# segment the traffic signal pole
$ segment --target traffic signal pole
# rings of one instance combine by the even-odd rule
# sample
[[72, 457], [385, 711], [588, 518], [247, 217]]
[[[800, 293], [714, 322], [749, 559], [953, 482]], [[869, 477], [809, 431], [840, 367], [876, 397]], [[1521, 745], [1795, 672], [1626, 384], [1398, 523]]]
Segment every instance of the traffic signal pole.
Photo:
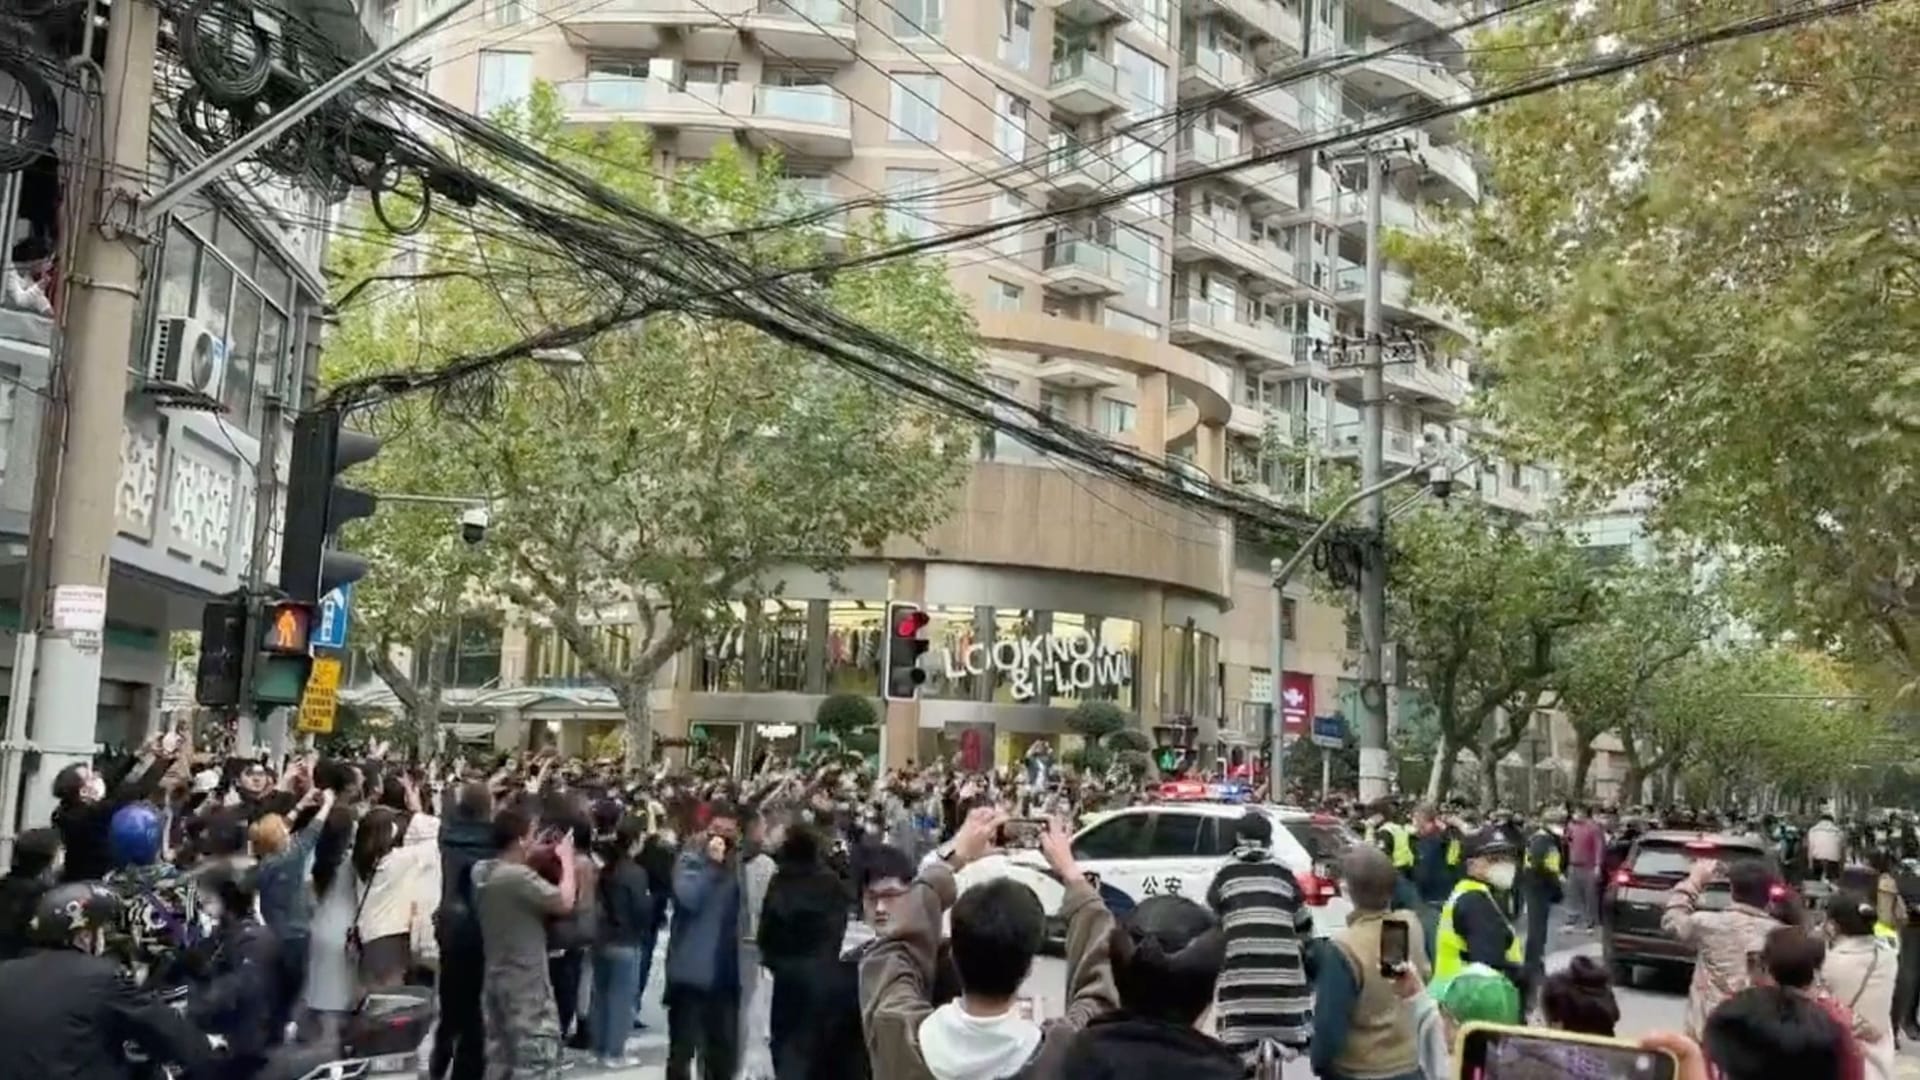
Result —
[[[272, 548], [274, 512], [278, 499], [278, 457], [284, 402], [276, 395], [267, 396], [258, 459], [255, 464], [255, 488], [254, 517], [245, 587], [246, 593], [245, 648], [241, 654], [239, 694], [233, 713], [235, 756], [249, 757], [256, 753], [257, 727], [261, 719], [256, 713], [254, 678], [262, 627], [261, 616], [265, 601], [266, 570]], [[279, 731], [268, 738], [275, 753], [285, 753], [285, 713], [280, 713]]]

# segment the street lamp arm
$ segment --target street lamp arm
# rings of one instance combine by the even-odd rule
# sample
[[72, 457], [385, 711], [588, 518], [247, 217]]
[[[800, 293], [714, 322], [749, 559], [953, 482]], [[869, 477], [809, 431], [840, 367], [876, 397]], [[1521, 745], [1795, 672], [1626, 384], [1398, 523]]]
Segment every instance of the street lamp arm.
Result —
[[1283, 563], [1275, 559], [1277, 566], [1272, 572], [1274, 588], [1281, 588], [1288, 582], [1298, 566], [1332, 527], [1356, 504], [1389, 488], [1414, 478], [1427, 467], [1423, 465], [1409, 468], [1384, 479], [1371, 486], [1357, 490], [1335, 507], [1300, 546], [1292, 556]]

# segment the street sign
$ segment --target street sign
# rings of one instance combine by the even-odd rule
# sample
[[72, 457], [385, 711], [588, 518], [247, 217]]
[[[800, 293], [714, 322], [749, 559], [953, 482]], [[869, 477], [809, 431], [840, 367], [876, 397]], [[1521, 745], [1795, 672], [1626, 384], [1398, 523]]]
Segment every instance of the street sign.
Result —
[[1336, 749], [1344, 746], [1346, 739], [1346, 724], [1345, 717], [1339, 714], [1313, 717], [1311, 740], [1317, 746]]
[[316, 648], [333, 649], [345, 649], [347, 640], [353, 587], [350, 582], [331, 590], [322, 596], [318, 604], [317, 624], [311, 635], [311, 645]]
[[333, 731], [337, 706], [337, 695], [342, 669], [341, 660], [331, 657], [318, 657], [313, 659], [309, 678], [302, 696], [296, 730], [327, 735]]

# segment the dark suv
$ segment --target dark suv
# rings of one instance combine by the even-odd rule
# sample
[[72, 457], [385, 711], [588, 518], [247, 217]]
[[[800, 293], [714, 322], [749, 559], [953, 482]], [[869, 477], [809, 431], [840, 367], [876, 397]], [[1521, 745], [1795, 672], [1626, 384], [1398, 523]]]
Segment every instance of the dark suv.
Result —
[[[1770, 848], [1755, 837], [1684, 831], [1649, 831], [1636, 839], [1624, 860], [1604, 886], [1602, 906], [1602, 941], [1604, 957], [1617, 982], [1629, 981], [1633, 964], [1687, 968], [1693, 963], [1693, 948], [1677, 940], [1662, 927], [1662, 917], [1674, 886], [1685, 879], [1695, 861], [1703, 858], [1725, 863], [1758, 857], [1778, 872], [1777, 860]], [[1697, 910], [1722, 910], [1731, 905], [1728, 882], [1721, 878], [1709, 883], [1699, 898]], [[1775, 907], [1793, 901], [1783, 887], [1775, 887]]]

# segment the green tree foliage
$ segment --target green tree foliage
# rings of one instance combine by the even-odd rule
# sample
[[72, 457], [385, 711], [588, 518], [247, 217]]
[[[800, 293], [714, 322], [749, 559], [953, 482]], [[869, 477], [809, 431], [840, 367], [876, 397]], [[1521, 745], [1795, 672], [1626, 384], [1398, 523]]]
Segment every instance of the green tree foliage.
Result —
[[[1709, 48], [1688, 50], [1630, 74], [1511, 101], [1467, 121], [1495, 194], [1441, 238], [1406, 245], [1424, 289], [1468, 314], [1484, 333], [1485, 362], [1500, 378], [1493, 404], [1515, 434], [1563, 465], [1578, 488], [1603, 493], [1645, 482], [1667, 522], [1745, 553], [1767, 601], [1755, 613], [1794, 631], [1800, 640], [1883, 665], [1908, 692], [1920, 676], [1920, 375], [1911, 358], [1920, 350], [1920, 235], [1913, 227], [1920, 163], [1920, 5], [1889, 4]], [[1701, 0], [1678, 16], [1657, 0], [1600, 0], [1591, 4], [1538, 6], [1479, 39], [1472, 57], [1479, 85], [1493, 88], [1599, 48], [1641, 46], [1755, 11], [1748, 2]]]
[[1437, 735], [1431, 791], [1449, 791], [1456, 752], [1469, 747], [1481, 763], [1485, 793], [1492, 798], [1498, 790], [1497, 762], [1518, 745], [1541, 695], [1555, 686], [1563, 670], [1565, 641], [1570, 631], [1591, 619], [1594, 601], [1590, 570], [1576, 548], [1558, 533], [1521, 527], [1474, 504], [1462, 503], [1423, 511], [1393, 526], [1394, 557], [1389, 577], [1389, 629], [1411, 682], [1421, 689], [1432, 710]]
[[1648, 565], [1622, 564], [1597, 582], [1597, 617], [1568, 634], [1556, 705], [1566, 713], [1576, 738], [1572, 790], [1584, 791], [1595, 755], [1594, 740], [1611, 731], [1622, 741], [1628, 759], [1640, 768], [1662, 768], [1666, 762], [1649, 759], [1649, 749], [1640, 745], [1655, 684], [1665, 672], [1703, 649], [1716, 631], [1725, 628], [1716, 591], [1685, 560]]
[[816, 710], [815, 723], [819, 733], [832, 736], [837, 743], [843, 743], [856, 733], [870, 731], [879, 724], [879, 715], [872, 698], [855, 694], [842, 693], [829, 696], [822, 700]]
[[[797, 564], [828, 572], [894, 536], [917, 534], [942, 519], [965, 471], [972, 431], [749, 328], [695, 313], [669, 312], [607, 331], [579, 348], [581, 364], [526, 363], [436, 395], [386, 404], [372, 418], [395, 461], [415, 461], [421, 470], [387, 478], [408, 490], [491, 496], [493, 519], [473, 589], [525, 609], [571, 650], [584, 671], [608, 684], [624, 711], [630, 758], [645, 759], [651, 739], [650, 691], [661, 668], [686, 646], [734, 619], [732, 599], [780, 595], [779, 566]], [[437, 220], [414, 245], [429, 279], [373, 289], [344, 312], [342, 331], [326, 358], [330, 380], [483, 352], [610, 308], [620, 283], [584, 272], [548, 239], [493, 220], [474, 230], [462, 215]], [[778, 160], [746, 161], [729, 147], [665, 185], [651, 174], [653, 152], [645, 130], [617, 125], [590, 133], [563, 128], [559, 103], [549, 88], [538, 87], [519, 126], [531, 143], [636, 201], [710, 235], [797, 213], [805, 200], [782, 179]], [[891, 260], [808, 285], [838, 310], [959, 370], [978, 363], [970, 314], [936, 261]], [[734, 239], [743, 253], [764, 265], [817, 261], [823, 238], [808, 229], [776, 229]], [[343, 258], [342, 284], [358, 282], [390, 254], [376, 241]], [[523, 184], [509, 165], [475, 159], [468, 164]], [[376, 578], [400, 555], [374, 549]], [[875, 223], [848, 243], [855, 247], [880, 239]]]

